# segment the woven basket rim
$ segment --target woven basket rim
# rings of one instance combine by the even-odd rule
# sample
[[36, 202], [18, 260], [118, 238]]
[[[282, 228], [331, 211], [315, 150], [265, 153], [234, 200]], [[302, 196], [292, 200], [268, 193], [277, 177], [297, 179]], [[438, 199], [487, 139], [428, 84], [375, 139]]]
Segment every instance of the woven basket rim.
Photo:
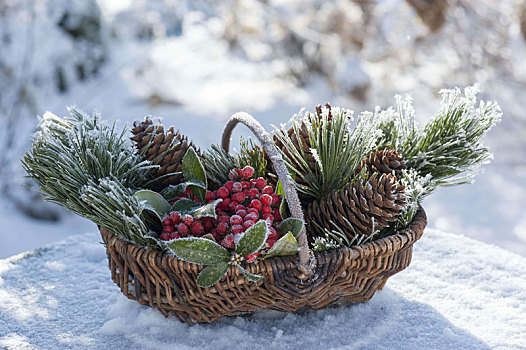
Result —
[[[333, 254], [343, 251], [348, 251], [351, 259], [363, 259], [372, 256], [386, 253], [387, 251], [394, 252], [401, 250], [411, 245], [421, 237], [424, 231], [420, 227], [427, 225], [427, 217], [425, 211], [421, 205], [411, 223], [405, 228], [392, 235], [388, 236], [359, 245], [351, 247], [344, 246], [336, 249], [324, 251], [312, 251], [315, 257], [322, 255]], [[110, 234], [111, 238], [133, 246], [137, 249], [154, 251], [161, 259], [167, 258], [173, 261], [186, 261], [179, 259], [174, 255], [167, 251], [160, 251], [147, 247], [140, 246], [136, 243], [110, 231], [104, 228], [99, 226], [101, 233], [105, 231]], [[297, 259], [297, 256], [277, 256], [268, 259], [279, 259], [284, 260]], [[257, 261], [254, 265], [262, 264], [262, 261]]]

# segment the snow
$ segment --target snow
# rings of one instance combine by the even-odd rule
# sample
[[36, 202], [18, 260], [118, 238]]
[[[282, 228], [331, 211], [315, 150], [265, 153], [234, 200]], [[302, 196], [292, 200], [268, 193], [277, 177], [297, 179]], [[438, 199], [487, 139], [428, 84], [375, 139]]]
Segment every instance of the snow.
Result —
[[458, 235], [427, 228], [422, 239], [415, 244], [413, 261], [407, 269], [390, 278], [385, 288], [365, 304], [341, 305], [317, 311], [308, 310], [296, 313], [284, 313], [262, 310], [243, 317], [225, 317], [214, 323], [189, 326], [171, 318], [166, 318], [157, 311], [125, 298], [111, 280], [104, 248], [96, 231], [68, 237], [63, 241], [0, 261], [0, 346], [9, 349], [49, 349], [53, 348], [90, 349], [117, 349], [130, 348], [153, 349], [451, 349], [526, 349], [526, 280], [523, 275], [526, 258], [497, 247]]

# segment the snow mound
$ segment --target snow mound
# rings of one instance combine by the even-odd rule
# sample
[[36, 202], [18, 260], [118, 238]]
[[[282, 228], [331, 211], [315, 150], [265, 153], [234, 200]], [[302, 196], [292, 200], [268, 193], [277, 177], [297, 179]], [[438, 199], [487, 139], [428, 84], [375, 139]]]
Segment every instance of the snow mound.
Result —
[[155, 349], [435, 349], [526, 349], [526, 281], [523, 276], [526, 259], [502, 249], [461, 236], [428, 229], [415, 247], [413, 262], [406, 270], [392, 277], [383, 291], [378, 292], [368, 304], [340, 305], [322, 310], [287, 313], [260, 311], [245, 317], [226, 317], [214, 323], [189, 326], [171, 318], [166, 319], [159, 312], [126, 299], [111, 281], [104, 250], [97, 233], [72, 236], [62, 242], [0, 261], [0, 346], [9, 349], [42, 349], [57, 348], [80, 349], [113, 349], [130, 348]]

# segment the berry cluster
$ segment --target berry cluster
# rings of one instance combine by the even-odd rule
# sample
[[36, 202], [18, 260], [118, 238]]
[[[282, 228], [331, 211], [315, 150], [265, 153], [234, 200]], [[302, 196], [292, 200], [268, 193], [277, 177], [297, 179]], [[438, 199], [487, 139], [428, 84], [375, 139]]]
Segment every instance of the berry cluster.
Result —
[[[254, 168], [247, 166], [242, 169], [232, 169], [229, 176], [232, 180], [227, 182], [221, 187], [214, 191], [206, 191], [206, 203], [219, 199], [223, 199], [217, 206], [216, 211], [217, 219], [206, 217], [196, 219], [189, 215], [182, 215], [178, 212], [172, 212], [163, 219], [163, 232], [160, 240], [170, 240], [190, 236], [199, 237], [210, 233], [218, 243], [228, 249], [234, 247], [234, 236], [244, 232], [261, 219], [266, 220], [269, 224], [270, 233], [266, 242], [266, 248], [270, 249], [280, 237], [276, 227], [282, 219], [279, 210], [281, 196], [275, 193], [273, 187], [262, 177], [254, 179]], [[248, 262], [253, 262], [259, 254], [257, 253], [252, 256], [245, 257]], [[185, 193], [185, 198], [191, 198], [191, 194]]]

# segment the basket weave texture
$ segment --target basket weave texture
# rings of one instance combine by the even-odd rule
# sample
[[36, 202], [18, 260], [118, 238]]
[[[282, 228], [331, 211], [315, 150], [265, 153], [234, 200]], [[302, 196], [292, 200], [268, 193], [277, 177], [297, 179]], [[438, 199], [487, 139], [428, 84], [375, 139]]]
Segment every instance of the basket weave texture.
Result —
[[313, 275], [308, 280], [302, 280], [295, 257], [276, 257], [245, 266], [250, 272], [262, 275], [263, 279], [256, 283], [249, 282], [237, 269], [231, 268], [228, 273], [219, 283], [209, 288], [200, 288], [195, 281], [203, 266], [183, 261], [170, 254], [140, 247], [102, 228], [100, 230], [104, 242], [106, 246], [112, 280], [118, 285], [125, 296], [142, 304], [157, 308], [166, 316], [172, 314], [181, 321], [190, 324], [210, 322], [227, 315], [233, 316], [264, 308], [282, 311], [295, 311], [304, 307], [315, 309], [320, 309], [337, 302], [364, 302], [369, 300], [377, 290], [383, 287], [390, 276], [406, 268], [411, 260], [413, 243], [420, 238], [427, 223], [425, 212], [421, 207], [409, 227], [393, 235], [359, 246], [315, 253], [316, 265]]
[[[244, 264], [244, 268], [251, 273], [263, 276], [261, 280], [255, 283], [248, 281], [237, 268], [231, 267], [227, 274], [211, 288], [200, 288], [195, 281], [204, 266], [184, 261], [170, 254], [144, 248], [123, 239], [103, 228], [99, 228], [107, 251], [112, 280], [118, 285], [125, 296], [142, 304], [157, 308], [166, 316], [172, 314], [181, 321], [190, 324], [211, 322], [223, 316], [242, 314], [264, 308], [282, 311], [294, 311], [304, 308], [320, 309], [337, 302], [363, 302], [369, 300], [377, 290], [382, 288], [390, 276], [406, 268], [410, 263], [413, 243], [420, 238], [427, 223], [425, 211], [420, 207], [411, 224], [393, 235], [359, 246], [309, 254], [305, 226], [298, 236], [298, 257], [276, 257], [254, 263]], [[225, 127], [222, 137], [222, 146], [228, 152], [232, 132], [237, 124], [243, 123], [257, 136], [272, 162], [285, 193], [285, 197], [292, 216], [305, 221], [299, 198], [287, 169], [270, 136], [258, 122], [247, 113], [239, 112], [232, 116]]]

